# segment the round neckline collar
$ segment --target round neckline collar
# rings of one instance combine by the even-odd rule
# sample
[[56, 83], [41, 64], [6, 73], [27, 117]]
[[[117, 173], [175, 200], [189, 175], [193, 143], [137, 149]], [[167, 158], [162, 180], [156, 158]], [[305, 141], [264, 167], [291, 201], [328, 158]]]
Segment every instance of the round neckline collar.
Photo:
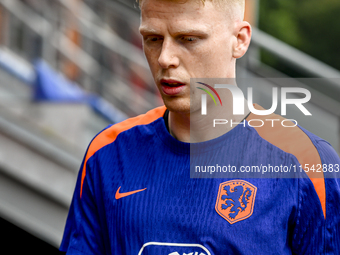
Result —
[[166, 146], [176, 153], [190, 154], [191, 153], [200, 153], [215, 150], [224, 145], [225, 145], [230, 137], [234, 136], [242, 132], [242, 128], [249, 128], [247, 120], [243, 120], [247, 122], [246, 123], [245, 127], [242, 125], [238, 125], [226, 133], [214, 139], [198, 143], [188, 143], [180, 141], [171, 136], [166, 126], [165, 120], [163, 117], [156, 121], [154, 126], [156, 133], [158, 136]]

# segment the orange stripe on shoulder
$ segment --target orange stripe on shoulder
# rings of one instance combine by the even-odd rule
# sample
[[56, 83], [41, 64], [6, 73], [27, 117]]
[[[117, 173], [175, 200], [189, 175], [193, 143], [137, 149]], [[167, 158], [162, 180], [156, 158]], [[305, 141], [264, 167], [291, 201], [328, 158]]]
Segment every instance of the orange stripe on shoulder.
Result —
[[82, 197], [82, 193], [83, 185], [86, 174], [86, 164], [89, 159], [99, 150], [105, 146], [115, 141], [118, 135], [123, 132], [132, 128], [138, 125], [146, 125], [151, 123], [157, 119], [163, 116], [166, 110], [166, 106], [162, 106], [149, 111], [145, 114], [140, 115], [136, 117], [128, 119], [115, 125], [114, 125], [100, 133], [91, 143], [87, 152], [84, 163], [82, 171], [81, 183], [80, 192], [80, 197]]
[[[306, 171], [308, 166], [316, 168], [317, 166], [322, 164], [319, 153], [310, 139], [299, 127], [283, 127], [280, 122], [286, 119], [281, 116], [274, 114], [263, 116], [256, 115], [252, 113], [248, 116], [247, 121], [258, 119], [263, 120], [265, 124], [261, 127], [255, 127], [256, 130], [261, 137], [282, 150], [295, 156], [312, 182], [320, 200], [324, 216], [326, 218], [326, 196], [324, 176], [322, 171], [318, 172]], [[264, 109], [260, 106], [255, 104], [255, 109], [262, 110]], [[266, 121], [266, 119], [275, 119], [280, 121]], [[289, 125], [287, 121], [284, 125]]]

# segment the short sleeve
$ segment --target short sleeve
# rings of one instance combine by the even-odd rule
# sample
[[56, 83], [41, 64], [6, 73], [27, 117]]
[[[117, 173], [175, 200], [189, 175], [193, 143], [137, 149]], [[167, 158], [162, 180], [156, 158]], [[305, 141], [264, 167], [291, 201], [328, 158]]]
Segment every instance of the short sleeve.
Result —
[[323, 163], [327, 169], [325, 173], [326, 204], [326, 212], [325, 235], [325, 254], [340, 254], [340, 178], [340, 159], [338, 155], [328, 142], [320, 139], [317, 144]]
[[[64, 233], [61, 245], [59, 250], [66, 252], [66, 254], [104, 254], [104, 248], [102, 235], [103, 235], [100, 225], [100, 221], [97, 206], [97, 202], [94, 193], [94, 186], [92, 173], [89, 162], [87, 160], [86, 169], [86, 176], [82, 184], [82, 178], [83, 164], [78, 175], [77, 181], [65, 227]], [[82, 194], [80, 194], [81, 184], [82, 186]]]
[[309, 178], [299, 178], [299, 182], [298, 207], [297, 214], [294, 223], [294, 229], [292, 239], [292, 248], [293, 254], [324, 254], [324, 231], [325, 221], [324, 216], [319, 198], [316, 192], [312, 183]]
[[320, 156], [323, 166], [324, 176], [326, 212], [324, 216], [320, 210], [321, 208], [314, 189], [308, 178], [299, 180], [299, 209], [294, 233], [293, 242], [294, 252], [297, 254], [340, 254], [340, 184], [339, 180], [340, 172], [340, 159], [338, 155], [328, 142], [318, 138], [314, 142]]

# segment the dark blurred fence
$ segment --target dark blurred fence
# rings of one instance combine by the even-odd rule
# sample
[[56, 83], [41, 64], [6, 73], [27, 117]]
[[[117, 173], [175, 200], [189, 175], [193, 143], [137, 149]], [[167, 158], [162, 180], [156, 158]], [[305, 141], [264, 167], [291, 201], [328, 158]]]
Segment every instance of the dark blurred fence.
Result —
[[58, 1], [40, 0], [0, 0], [1, 22], [0, 32], [2, 47], [11, 50], [31, 63], [38, 58], [43, 58], [54, 68], [63, 73], [70, 79], [75, 81], [88, 91], [94, 92], [111, 102], [129, 116], [134, 116], [145, 112], [161, 103], [141, 49], [141, 43], [138, 32], [139, 19], [135, 11], [118, 2], [86, 0], [82, 1], [76, 1], [62, 0]]

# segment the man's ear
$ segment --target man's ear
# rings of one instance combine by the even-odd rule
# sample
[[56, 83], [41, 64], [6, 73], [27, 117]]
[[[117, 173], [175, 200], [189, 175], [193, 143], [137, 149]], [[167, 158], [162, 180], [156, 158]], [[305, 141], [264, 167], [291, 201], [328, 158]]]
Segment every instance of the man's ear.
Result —
[[236, 58], [241, 58], [247, 51], [251, 40], [251, 36], [252, 32], [251, 26], [248, 22], [244, 21], [243, 21], [239, 23], [236, 28], [236, 38], [237, 40], [233, 48], [233, 57]]

